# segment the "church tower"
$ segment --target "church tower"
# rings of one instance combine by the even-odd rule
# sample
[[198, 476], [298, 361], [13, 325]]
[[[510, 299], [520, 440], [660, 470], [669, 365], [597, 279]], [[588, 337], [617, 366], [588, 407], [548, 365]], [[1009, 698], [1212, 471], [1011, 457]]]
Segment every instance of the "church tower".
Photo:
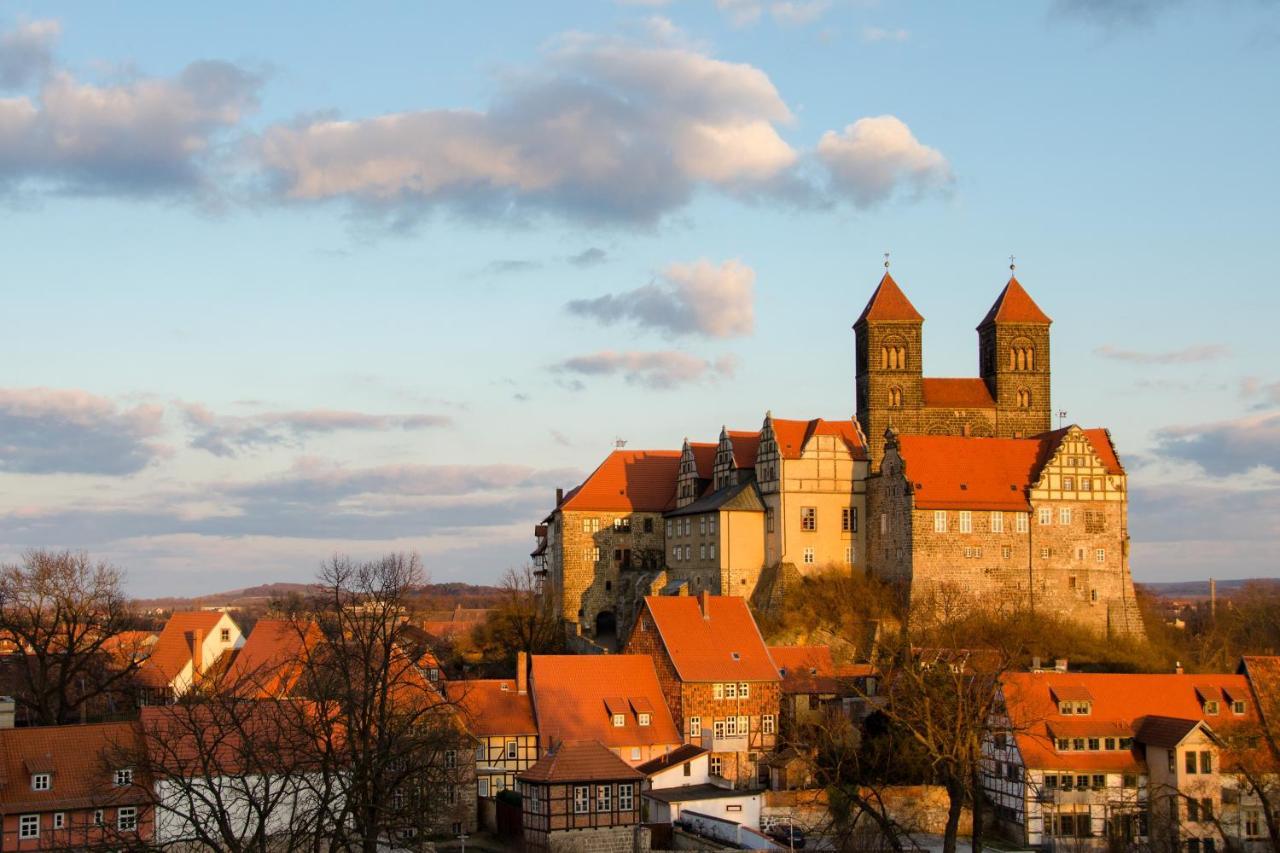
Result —
[[1005, 437], [1028, 436], [1052, 430], [1052, 419], [1050, 369], [1050, 319], [1036, 304], [1015, 277], [1013, 275], [977, 328], [979, 335], [979, 372], [996, 404], [996, 435]]
[[923, 406], [922, 354], [922, 317], [886, 270], [885, 274], [855, 324], [856, 398], [856, 416], [864, 434], [869, 438], [870, 471], [878, 471], [884, 450], [882, 437], [889, 426], [901, 433], [913, 434], [919, 430], [920, 411]]

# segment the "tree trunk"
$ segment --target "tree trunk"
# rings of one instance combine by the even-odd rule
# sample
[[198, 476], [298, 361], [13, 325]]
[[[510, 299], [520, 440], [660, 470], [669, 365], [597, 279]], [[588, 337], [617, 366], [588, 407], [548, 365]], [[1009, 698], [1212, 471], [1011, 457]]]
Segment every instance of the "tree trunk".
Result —
[[964, 786], [956, 780], [948, 780], [946, 786], [949, 802], [947, 819], [943, 841], [943, 853], [956, 853], [958, 830], [965, 797]]
[[976, 764], [971, 780], [972, 800], [972, 816], [971, 853], [981, 853], [983, 846], [983, 816], [984, 802], [979, 770], [980, 764]]

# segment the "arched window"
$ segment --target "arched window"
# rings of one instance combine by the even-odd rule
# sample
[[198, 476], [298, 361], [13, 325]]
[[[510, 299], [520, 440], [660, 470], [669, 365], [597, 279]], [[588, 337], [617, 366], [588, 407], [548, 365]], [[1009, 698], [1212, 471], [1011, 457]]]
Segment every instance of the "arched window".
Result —
[[1019, 389], [1016, 393], [1016, 403], [1018, 407], [1023, 409], [1030, 408], [1031, 404], [1031, 392], [1027, 389]]
[[899, 409], [902, 405], [902, 392], [900, 388], [895, 385], [888, 390], [888, 404], [890, 409]]
[[881, 355], [882, 369], [903, 370], [907, 368], [907, 348], [901, 339], [889, 339], [882, 344]]
[[1034, 370], [1034, 347], [1031, 342], [1024, 339], [1020, 339], [1013, 342], [1009, 352], [1009, 370], [1024, 372]]

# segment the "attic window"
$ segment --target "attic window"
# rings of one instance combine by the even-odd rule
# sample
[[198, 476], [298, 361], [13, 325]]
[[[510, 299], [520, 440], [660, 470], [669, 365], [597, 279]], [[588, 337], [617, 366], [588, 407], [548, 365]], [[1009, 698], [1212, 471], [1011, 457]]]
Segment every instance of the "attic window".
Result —
[[651, 722], [651, 716], [647, 713], [639, 713], [637, 716], [639, 726], [644, 727], [648, 727]]
[[621, 713], [616, 713], [612, 715], [612, 723], [614, 727], [625, 727], [625, 715]]
[[51, 789], [51, 773], [37, 773], [32, 775], [31, 780], [31, 789], [34, 791], [47, 791]]
[[509, 692], [509, 684], [505, 682], [501, 682], [501, 691], [505, 692]]
[[961, 483], [960, 485], [960, 489], [963, 490], [967, 490], [967, 483]]

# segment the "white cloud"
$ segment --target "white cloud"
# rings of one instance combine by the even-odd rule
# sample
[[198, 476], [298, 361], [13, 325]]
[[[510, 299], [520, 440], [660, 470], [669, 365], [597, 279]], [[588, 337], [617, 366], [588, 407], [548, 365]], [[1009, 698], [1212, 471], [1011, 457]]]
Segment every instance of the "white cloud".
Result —
[[888, 199], [904, 186], [909, 186], [917, 196], [948, 189], [953, 181], [950, 165], [940, 151], [919, 142], [905, 123], [890, 114], [859, 119], [839, 133], [830, 130], [822, 136], [817, 148], [818, 157], [829, 170], [833, 190], [851, 200], [859, 208], [871, 207]]
[[756, 23], [761, 17], [764, 10], [764, 3], [760, 0], [715, 0], [716, 8], [727, 17], [732, 25], [736, 27], [741, 27]]
[[619, 294], [609, 294], [593, 299], [572, 301], [566, 306], [571, 313], [596, 319], [607, 324], [627, 320], [674, 335], [698, 335], [710, 338], [727, 338], [752, 334], [754, 327], [754, 293], [755, 271], [738, 260], [728, 260], [717, 266], [703, 259], [690, 263], [672, 263], [662, 273], [662, 281]]
[[622, 376], [626, 382], [657, 390], [669, 390], [683, 385], [732, 377], [738, 365], [735, 357], [727, 356], [711, 361], [678, 351], [633, 351], [625, 352], [603, 351], [597, 353], [570, 358], [554, 366], [552, 371], [587, 376]]
[[200, 404], [178, 404], [190, 433], [190, 446], [221, 457], [232, 457], [246, 451], [283, 446], [296, 446], [311, 436], [344, 431], [383, 432], [391, 430], [415, 430], [449, 426], [453, 420], [447, 416], [432, 414], [384, 415], [324, 409], [265, 413], [249, 416], [218, 415]]
[[1230, 355], [1230, 349], [1223, 345], [1211, 344], [1189, 346], [1177, 350], [1158, 352], [1144, 352], [1121, 349], [1111, 345], [1105, 345], [1095, 348], [1094, 354], [1105, 358], [1139, 364], [1180, 364], [1197, 363], [1216, 360]]
[[1158, 452], [1166, 457], [1194, 462], [1206, 472], [1215, 476], [1239, 474], [1262, 468], [1280, 473], [1280, 413], [1271, 412], [1237, 419], [1202, 424], [1173, 426], [1158, 430], [1156, 434]]
[[112, 475], [126, 475], [138, 472], [155, 460], [169, 453], [170, 448], [155, 441], [162, 432], [163, 408], [147, 404], [124, 410], [111, 400], [79, 390], [39, 388], [0, 389], [0, 471], [32, 474], [69, 473]]
[[783, 25], [799, 26], [811, 24], [819, 19], [829, 10], [831, 5], [830, 0], [781, 0], [770, 5], [770, 13], [774, 20]]
[[56, 20], [33, 20], [19, 23], [14, 29], [0, 34], [0, 89], [17, 89], [47, 74], [52, 67], [52, 50], [61, 32], [60, 23]]
[[876, 26], [865, 26], [861, 32], [862, 41], [870, 43], [885, 42], [904, 42], [908, 40], [910, 34], [906, 29], [898, 28], [884, 28]]

